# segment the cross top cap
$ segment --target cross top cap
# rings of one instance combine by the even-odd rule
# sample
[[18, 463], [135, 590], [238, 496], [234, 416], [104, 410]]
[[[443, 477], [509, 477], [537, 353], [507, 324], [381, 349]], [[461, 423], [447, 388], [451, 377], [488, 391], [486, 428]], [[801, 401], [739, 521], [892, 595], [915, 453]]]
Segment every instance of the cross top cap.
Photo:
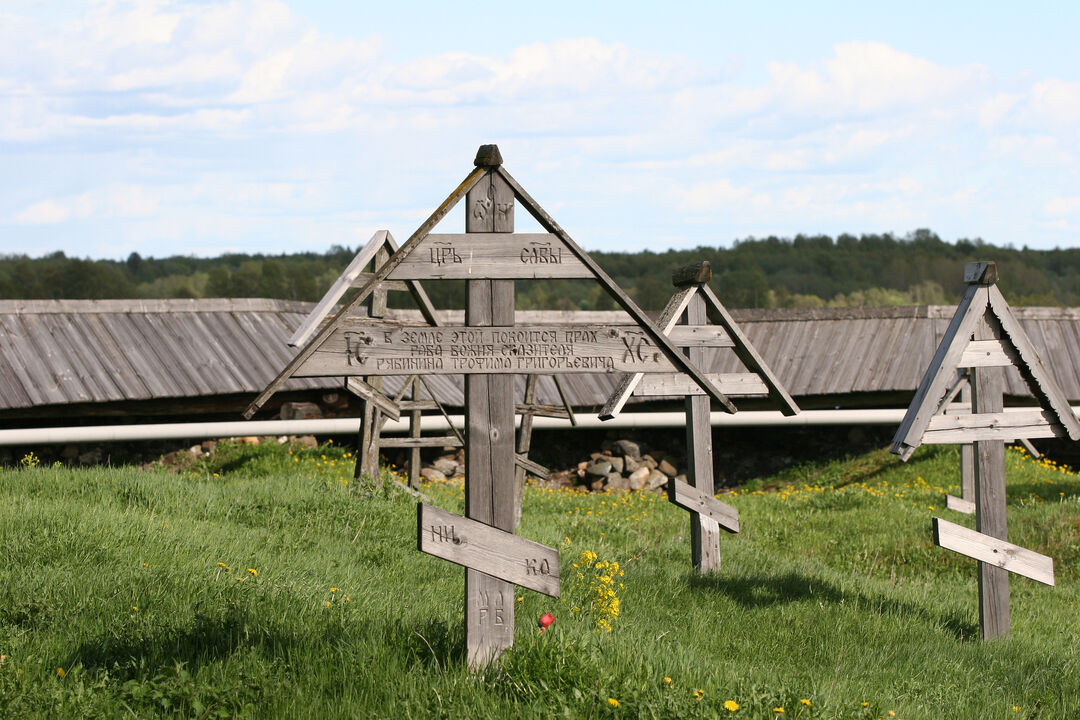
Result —
[[964, 282], [971, 284], [992, 284], [998, 282], [998, 273], [995, 261], [979, 261], [966, 264], [964, 270]]
[[501, 165], [503, 161], [497, 144], [486, 144], [480, 146], [474, 161], [474, 165], [478, 167], [497, 167]]

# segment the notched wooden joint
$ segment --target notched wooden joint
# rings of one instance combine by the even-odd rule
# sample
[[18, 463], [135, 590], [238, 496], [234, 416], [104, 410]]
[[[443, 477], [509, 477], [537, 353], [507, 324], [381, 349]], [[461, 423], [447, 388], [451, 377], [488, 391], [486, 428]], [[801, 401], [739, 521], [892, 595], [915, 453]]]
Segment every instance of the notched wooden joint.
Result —
[[701, 261], [676, 270], [672, 274], [672, 281], [674, 286], [679, 287], [695, 284], [703, 284], [709, 282], [712, 277], [712, 271], [709, 261]]
[[474, 160], [474, 165], [478, 167], [496, 167], [501, 165], [503, 161], [497, 144], [489, 144], [487, 145], [481, 145]]
[[966, 263], [964, 271], [964, 281], [967, 283], [990, 284], [998, 282], [998, 273], [995, 261], [979, 261], [977, 262]]

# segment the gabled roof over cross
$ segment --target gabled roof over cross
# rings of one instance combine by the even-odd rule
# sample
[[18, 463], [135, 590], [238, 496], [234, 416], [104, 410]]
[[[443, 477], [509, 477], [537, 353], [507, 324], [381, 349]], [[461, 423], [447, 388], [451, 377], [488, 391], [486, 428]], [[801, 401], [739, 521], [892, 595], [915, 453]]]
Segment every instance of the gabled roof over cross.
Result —
[[[1080, 425], [1060, 387], [1049, 372], [997, 286], [997, 270], [994, 262], [975, 262], [965, 266], [964, 280], [969, 284], [921, 382], [893, 441], [891, 451], [906, 461], [922, 443], [960, 443], [983, 439], [1001, 439], [1010, 441], [1019, 438], [1066, 436], [1074, 440], [1080, 439]], [[961, 367], [1015, 366], [1042, 409], [978, 414], [939, 414], [942, 404], [956, 385]], [[997, 339], [973, 340], [979, 322], [987, 322]]]

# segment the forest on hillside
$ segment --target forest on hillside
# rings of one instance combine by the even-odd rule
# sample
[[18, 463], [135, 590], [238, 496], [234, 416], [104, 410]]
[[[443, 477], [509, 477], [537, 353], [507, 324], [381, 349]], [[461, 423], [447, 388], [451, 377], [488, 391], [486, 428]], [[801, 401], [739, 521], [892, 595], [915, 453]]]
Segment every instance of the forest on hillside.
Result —
[[[701, 259], [711, 262], [714, 274], [712, 286], [726, 306], [744, 308], [835, 307], [956, 303], [963, 288], [961, 277], [964, 263], [975, 260], [997, 261], [1002, 290], [1013, 305], [1080, 306], [1080, 249], [1035, 250], [993, 246], [978, 239], [947, 242], [925, 228], [902, 237], [884, 234], [747, 238], [727, 247], [708, 247], [660, 252], [595, 252], [590, 255], [645, 309], [662, 309], [672, 292], [670, 271]], [[176, 256], [157, 259], [133, 253], [125, 260], [72, 259], [60, 251], [37, 259], [19, 255], [0, 255], [0, 299], [49, 299], [256, 297], [317, 301], [348, 264], [357, 250], [334, 245], [326, 252], [271, 255], [228, 254], [212, 258]], [[593, 281], [582, 280], [518, 281], [517, 300], [518, 309], [609, 309], [615, 306]], [[464, 306], [463, 282], [444, 281], [424, 283], [436, 307], [447, 309]], [[389, 304], [408, 307], [412, 301], [392, 292]]]

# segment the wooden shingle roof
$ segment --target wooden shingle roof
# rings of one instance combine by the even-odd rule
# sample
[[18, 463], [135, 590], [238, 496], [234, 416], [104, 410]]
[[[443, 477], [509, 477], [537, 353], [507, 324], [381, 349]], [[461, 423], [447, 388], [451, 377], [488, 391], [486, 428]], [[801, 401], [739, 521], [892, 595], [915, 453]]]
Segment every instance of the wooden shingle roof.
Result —
[[[258, 393], [297, 352], [286, 343], [312, 307], [310, 303], [260, 299], [199, 299], [195, 300], [96, 300], [0, 301], [0, 411], [27, 407]], [[913, 393], [955, 310], [952, 306], [790, 310], [735, 310], [731, 313], [786, 388], [795, 398], [843, 396], [855, 393]], [[1014, 308], [1015, 314], [1070, 401], [1080, 401], [1080, 308]], [[576, 374], [562, 378], [574, 407], [600, 406], [616, 387], [616, 376]], [[575, 313], [518, 311], [518, 324], [565, 323], [630, 324], [630, 317], [621, 311]], [[464, 400], [459, 376], [428, 377], [429, 384], [444, 403], [459, 407]], [[289, 379], [286, 390], [340, 389], [343, 383], [337, 378]], [[711, 372], [736, 372], [740, 366], [719, 348], [704, 369]], [[1006, 373], [1006, 395], [1029, 398], [1028, 389], [1014, 369]], [[561, 404], [552, 379], [542, 376], [538, 389], [538, 403]], [[419, 320], [419, 313], [390, 310], [390, 318]], [[404, 378], [387, 378], [386, 389], [394, 393]], [[444, 313], [448, 322], [462, 322], [461, 311]], [[518, 378], [518, 393], [524, 392], [524, 378]]]

